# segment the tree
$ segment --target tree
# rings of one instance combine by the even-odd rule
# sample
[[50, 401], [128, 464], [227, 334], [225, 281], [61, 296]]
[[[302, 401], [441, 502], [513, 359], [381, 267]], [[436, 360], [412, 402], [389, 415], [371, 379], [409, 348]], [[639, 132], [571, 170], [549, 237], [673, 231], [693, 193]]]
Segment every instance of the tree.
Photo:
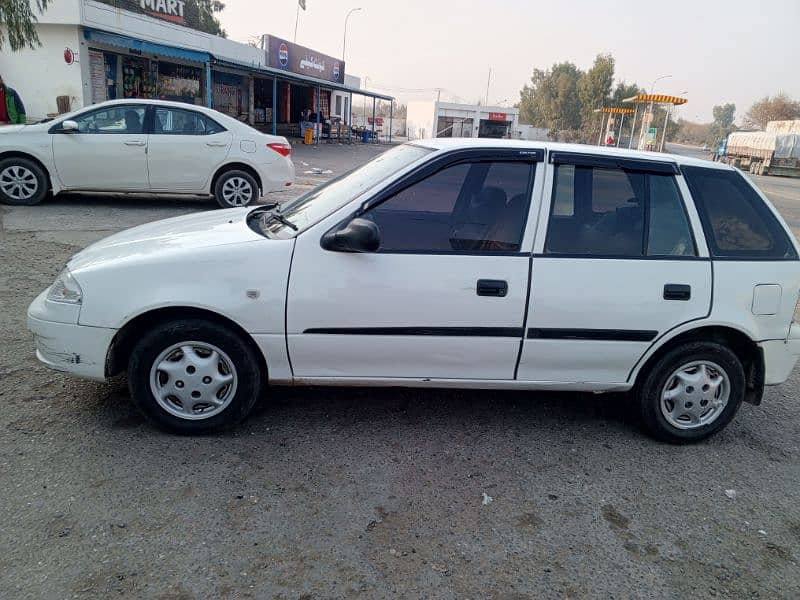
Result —
[[594, 114], [595, 109], [610, 105], [610, 99], [614, 76], [615, 60], [610, 54], [599, 54], [595, 59], [592, 68], [582, 74], [578, 83], [578, 92], [581, 103], [582, 130], [582, 137], [587, 140], [594, 136], [599, 123], [598, 115]]
[[582, 106], [578, 91], [578, 83], [582, 73], [575, 65], [569, 62], [556, 63], [548, 70], [534, 69], [530, 83], [525, 85], [520, 93], [520, 120], [538, 127], [548, 128], [550, 137], [556, 139], [562, 136], [568, 140], [578, 137], [582, 121]]
[[224, 11], [225, 4], [219, 0], [186, 0], [185, 8], [186, 22], [195, 25], [201, 31], [227, 38], [227, 34], [214, 14]]
[[37, 20], [36, 11], [42, 14], [51, 0], [0, 0], [0, 22], [5, 25], [5, 34], [3, 28], [0, 28], [0, 49], [2, 49], [7, 38], [11, 51], [17, 51], [27, 46], [33, 49], [41, 45], [35, 26]]
[[713, 120], [710, 130], [711, 140], [712, 144], [715, 145], [735, 129], [734, 124], [736, 107], [732, 102], [727, 104], [714, 106], [712, 110]]
[[794, 101], [784, 93], [782, 92], [773, 97], [766, 96], [752, 105], [744, 118], [744, 123], [746, 127], [764, 130], [769, 121], [778, 120], [790, 120], [800, 118], [800, 102]]

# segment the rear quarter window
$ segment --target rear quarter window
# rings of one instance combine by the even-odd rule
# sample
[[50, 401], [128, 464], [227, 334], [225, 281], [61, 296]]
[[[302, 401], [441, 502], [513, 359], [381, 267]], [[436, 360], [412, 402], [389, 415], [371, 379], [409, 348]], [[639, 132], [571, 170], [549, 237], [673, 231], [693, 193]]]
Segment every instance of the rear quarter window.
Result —
[[764, 201], [740, 173], [735, 171], [700, 167], [683, 167], [682, 171], [700, 216], [712, 256], [722, 258], [796, 260], [797, 254], [789, 236]]

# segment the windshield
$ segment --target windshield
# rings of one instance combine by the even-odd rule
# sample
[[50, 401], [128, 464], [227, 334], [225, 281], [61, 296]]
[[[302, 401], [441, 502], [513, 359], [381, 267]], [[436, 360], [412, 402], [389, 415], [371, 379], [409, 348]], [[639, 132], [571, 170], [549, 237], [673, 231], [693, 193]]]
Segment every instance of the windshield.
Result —
[[[317, 223], [366, 191], [374, 187], [395, 173], [415, 162], [433, 150], [419, 146], [406, 144], [392, 149], [378, 156], [363, 166], [329, 182], [281, 206], [280, 212], [284, 219], [301, 231]], [[264, 228], [274, 237], [290, 237], [296, 233], [287, 225], [275, 219], [269, 219], [267, 213]]]

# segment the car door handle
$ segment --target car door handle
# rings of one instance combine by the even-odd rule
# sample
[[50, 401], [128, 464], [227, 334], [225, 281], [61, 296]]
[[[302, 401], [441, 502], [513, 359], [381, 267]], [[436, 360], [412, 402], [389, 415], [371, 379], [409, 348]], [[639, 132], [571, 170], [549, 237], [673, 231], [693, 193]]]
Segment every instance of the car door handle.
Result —
[[128, 140], [124, 142], [125, 145], [132, 146], [145, 146], [146, 142], [142, 140]]
[[227, 146], [227, 142], [207, 142], [206, 145], [210, 147], [222, 147]]
[[508, 286], [507, 281], [502, 280], [481, 279], [477, 281], [477, 295], [481, 296], [500, 297], [506, 297], [508, 290]]
[[691, 297], [691, 288], [689, 285], [681, 284], [664, 284], [663, 297], [666, 300], [688, 301]]

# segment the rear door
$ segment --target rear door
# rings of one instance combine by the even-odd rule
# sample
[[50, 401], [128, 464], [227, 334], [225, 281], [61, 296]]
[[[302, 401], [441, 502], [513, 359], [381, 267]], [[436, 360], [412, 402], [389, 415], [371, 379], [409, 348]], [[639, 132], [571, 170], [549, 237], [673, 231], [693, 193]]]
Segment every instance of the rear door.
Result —
[[232, 134], [214, 120], [197, 111], [166, 106], [154, 105], [152, 123], [148, 146], [148, 163], [150, 187], [155, 191], [167, 191], [198, 192], [203, 191], [214, 172], [227, 156], [231, 146]]
[[563, 382], [625, 383], [633, 366], [655, 339], [682, 323], [707, 316], [710, 310], [712, 274], [705, 244], [698, 250], [690, 224], [690, 209], [680, 190], [686, 186], [677, 178], [677, 167], [671, 163], [627, 160], [554, 151], [545, 184], [552, 193], [542, 209], [533, 260], [529, 317], [518, 372], [520, 380]]
[[522, 337], [528, 286], [530, 253], [523, 248], [532, 240], [533, 229], [526, 230], [537, 159], [542, 154], [491, 150], [442, 158], [442, 162], [425, 167], [373, 199], [361, 216], [375, 221], [381, 231], [381, 244], [378, 252], [357, 254], [321, 250], [320, 238], [333, 224], [297, 237], [287, 302], [287, 342], [296, 378], [372, 378], [501, 379], [512, 380]]

